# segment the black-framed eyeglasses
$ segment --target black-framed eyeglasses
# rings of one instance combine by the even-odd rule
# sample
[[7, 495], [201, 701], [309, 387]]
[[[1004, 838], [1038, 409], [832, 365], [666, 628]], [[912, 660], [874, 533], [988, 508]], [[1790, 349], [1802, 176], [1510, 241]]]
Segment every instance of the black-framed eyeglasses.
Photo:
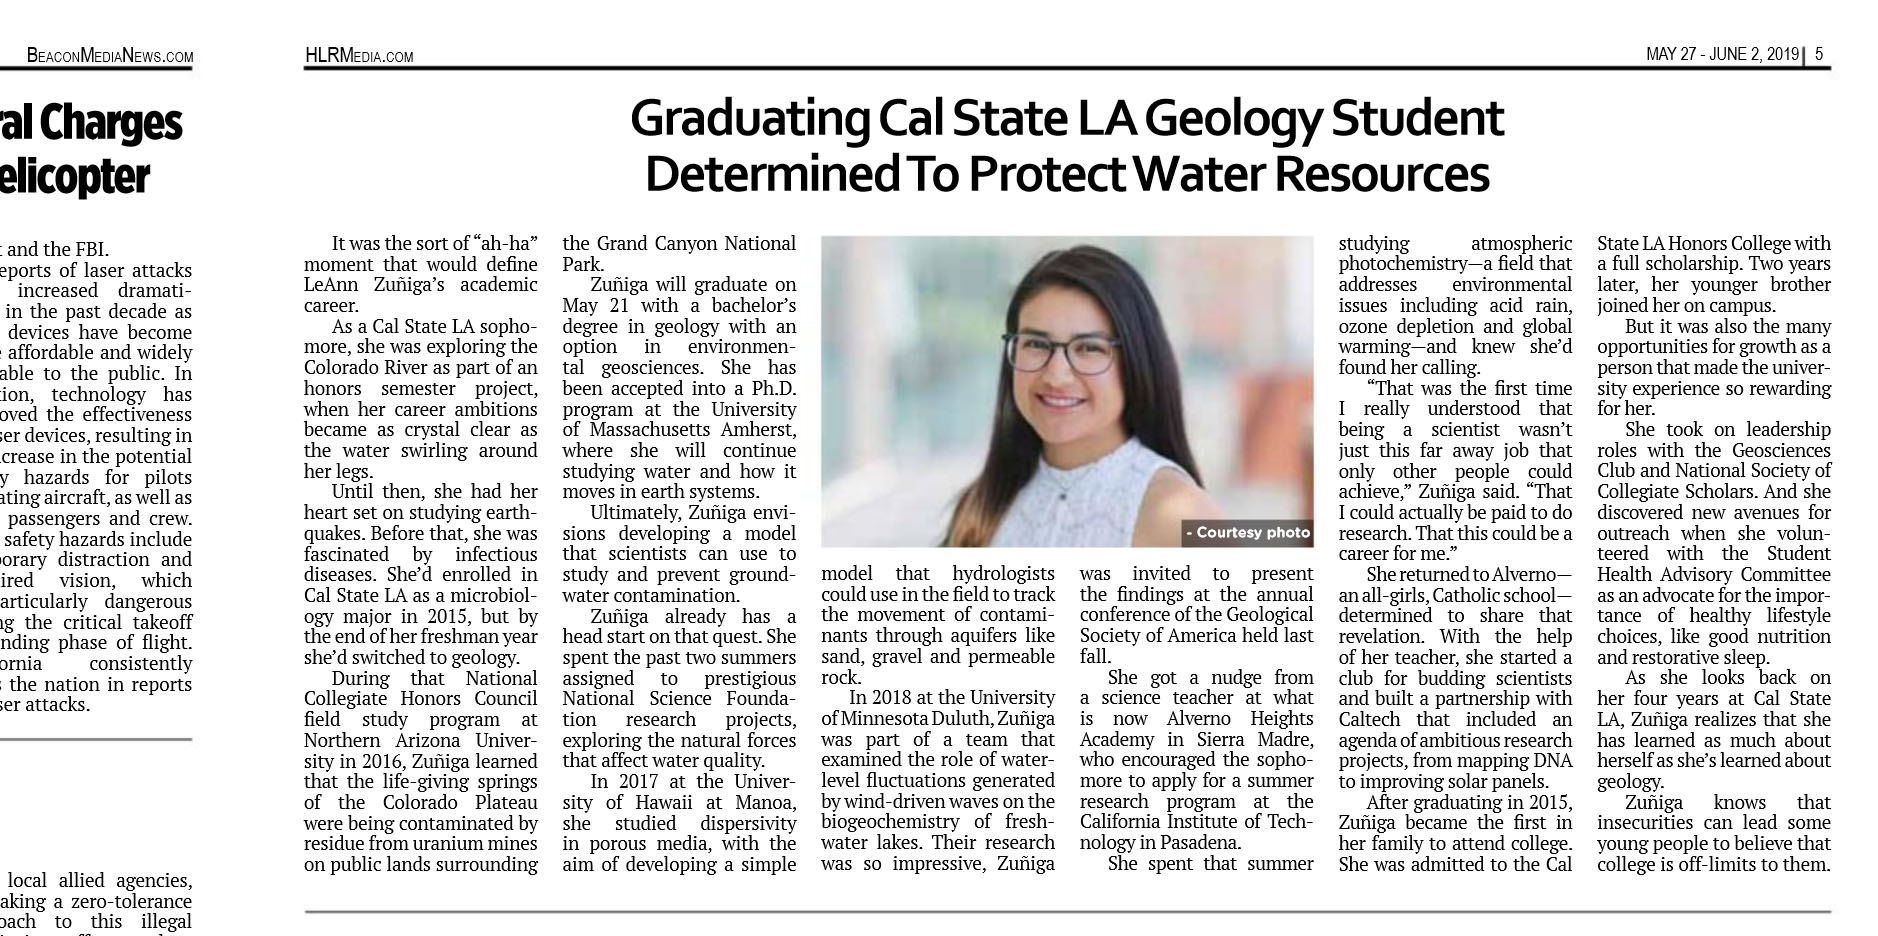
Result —
[[1016, 370], [1029, 373], [1045, 370], [1058, 348], [1063, 349], [1066, 360], [1073, 371], [1084, 376], [1097, 376], [1109, 370], [1120, 351], [1120, 341], [1097, 335], [1086, 335], [1059, 342], [1042, 335], [1026, 333], [1008, 333], [1003, 336], [1006, 361]]

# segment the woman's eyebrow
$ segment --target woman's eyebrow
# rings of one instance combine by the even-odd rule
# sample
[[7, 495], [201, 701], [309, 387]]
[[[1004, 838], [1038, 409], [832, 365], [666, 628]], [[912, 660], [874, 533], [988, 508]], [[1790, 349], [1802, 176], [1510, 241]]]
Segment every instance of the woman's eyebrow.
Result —
[[[1114, 336], [1104, 331], [1094, 331], [1071, 334], [1067, 340], [1074, 340], [1084, 338], [1101, 338], [1113, 340]], [[1053, 336], [1050, 332], [1035, 328], [1020, 328], [1017, 333], [1049, 338]]]

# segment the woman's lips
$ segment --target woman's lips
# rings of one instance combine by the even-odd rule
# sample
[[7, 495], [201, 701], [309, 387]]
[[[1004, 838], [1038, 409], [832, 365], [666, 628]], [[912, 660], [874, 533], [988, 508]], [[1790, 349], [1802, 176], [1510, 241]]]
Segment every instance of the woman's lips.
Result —
[[1044, 393], [1038, 393], [1033, 396], [1047, 409], [1060, 411], [1073, 409], [1087, 402], [1085, 398], [1067, 395]]

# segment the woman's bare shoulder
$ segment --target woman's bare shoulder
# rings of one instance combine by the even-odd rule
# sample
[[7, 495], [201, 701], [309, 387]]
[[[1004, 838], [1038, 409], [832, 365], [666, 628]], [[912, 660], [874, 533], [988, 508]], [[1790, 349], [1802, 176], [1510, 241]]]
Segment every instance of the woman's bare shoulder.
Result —
[[1165, 466], [1155, 474], [1144, 493], [1134, 529], [1132, 545], [1138, 547], [1180, 546], [1181, 521], [1191, 519], [1216, 519], [1220, 517], [1219, 509], [1209, 494], [1190, 479], [1183, 471]]

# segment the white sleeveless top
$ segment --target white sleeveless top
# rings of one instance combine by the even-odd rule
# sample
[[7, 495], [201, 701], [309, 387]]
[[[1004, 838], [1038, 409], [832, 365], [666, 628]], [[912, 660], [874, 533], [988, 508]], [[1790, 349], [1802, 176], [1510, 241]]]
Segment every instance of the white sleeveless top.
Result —
[[1040, 458], [1037, 472], [1013, 500], [990, 544], [995, 547], [1127, 547], [1132, 545], [1135, 527], [1145, 491], [1157, 472], [1167, 466], [1187, 475], [1176, 463], [1158, 454], [1131, 436], [1123, 445], [1094, 462], [1069, 470], [1054, 468]]

